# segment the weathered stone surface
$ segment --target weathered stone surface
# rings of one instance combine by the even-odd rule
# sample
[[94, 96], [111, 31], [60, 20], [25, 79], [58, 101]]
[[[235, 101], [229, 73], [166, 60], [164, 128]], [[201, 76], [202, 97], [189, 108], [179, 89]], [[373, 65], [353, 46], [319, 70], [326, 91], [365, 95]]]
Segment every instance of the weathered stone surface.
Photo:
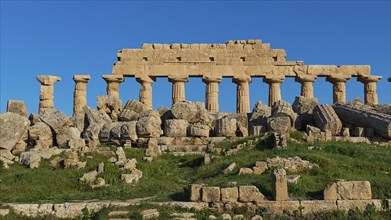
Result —
[[144, 210], [140, 212], [140, 214], [142, 217], [142, 219], [147, 219], [158, 218], [160, 215], [159, 211], [156, 209], [146, 209], [148, 210]]
[[316, 98], [309, 98], [301, 96], [296, 96], [295, 100], [292, 106], [293, 111], [298, 114], [298, 123], [296, 123], [297, 128], [302, 129], [300, 130], [305, 130], [307, 125], [313, 125], [315, 124], [315, 120], [313, 115], [313, 111], [316, 105], [318, 105], [318, 99]]
[[342, 127], [342, 124], [336, 113], [332, 107], [331, 105], [317, 105], [314, 109], [313, 114], [314, 112], [314, 117], [317, 127], [321, 129], [323, 131], [330, 130], [332, 135], [336, 135], [339, 134]]
[[38, 168], [40, 164], [41, 159], [41, 155], [39, 153], [35, 152], [24, 152], [20, 154], [20, 157], [19, 162], [24, 165], [29, 167], [30, 168]]
[[122, 147], [118, 147], [116, 151], [117, 161], [126, 161], [126, 159], [127, 159], [124, 151]]
[[307, 160], [304, 160], [297, 156], [293, 157], [286, 157], [288, 158], [282, 157], [277, 156], [275, 157], [266, 159], [267, 167], [270, 168], [276, 168], [281, 167], [288, 171], [289, 172], [299, 172], [303, 171], [307, 169], [311, 169], [315, 167], [318, 167], [318, 165]]
[[150, 138], [148, 142], [148, 148], [146, 150], [145, 154], [148, 158], [149, 157], [155, 158], [162, 153], [160, 147], [159, 149], [157, 138]]
[[55, 211], [55, 217], [60, 218], [69, 218], [74, 219], [79, 216], [81, 215], [82, 211], [86, 206], [86, 203], [63, 203], [61, 204], [54, 204], [53, 210]]
[[124, 140], [131, 140], [132, 142], [136, 142], [137, 138], [136, 126], [137, 122], [135, 121], [131, 121], [133, 122], [123, 122], [121, 128], [121, 135]]
[[27, 131], [28, 127], [30, 124], [30, 122], [27, 117], [23, 117], [15, 113], [7, 112], [8, 113], [0, 114], [0, 148], [10, 150], [21, 140], [23, 136]]
[[142, 171], [137, 169], [135, 169], [129, 174], [121, 174], [121, 179], [125, 181], [125, 182], [129, 184], [136, 183], [137, 183], [142, 176]]
[[253, 174], [253, 170], [250, 168], [242, 167], [244, 168], [240, 168], [239, 173], [239, 175], [242, 175]]
[[238, 199], [239, 194], [238, 187], [229, 187], [225, 188], [221, 188], [221, 200], [224, 202], [236, 202]]
[[81, 133], [79, 129], [74, 127], [64, 127], [57, 133], [56, 138], [56, 140], [58, 147], [63, 148], [64, 148], [68, 147], [68, 144], [71, 139], [78, 139], [81, 137]]
[[83, 174], [83, 176], [78, 180], [83, 181], [84, 181], [88, 183], [92, 183], [96, 180], [98, 173], [96, 170], [94, 170]]
[[38, 122], [29, 128], [29, 139], [30, 141], [45, 140], [50, 140], [52, 139], [54, 134], [53, 134], [51, 129], [48, 125], [43, 122]]
[[18, 114], [21, 116], [26, 117], [28, 117], [28, 113], [25, 105], [23, 100], [8, 100], [7, 105], [7, 112], [10, 112]]
[[255, 105], [251, 114], [251, 116], [249, 120], [249, 125], [251, 125], [267, 126], [267, 118], [271, 116], [271, 107], [265, 104], [260, 101], [258, 101]]
[[337, 210], [337, 205], [335, 201], [329, 200], [304, 200], [300, 202], [300, 204], [303, 208], [301, 211], [303, 215], [311, 214], [328, 212], [332, 212]]
[[232, 163], [227, 167], [223, 170], [224, 175], [225, 174], [228, 174], [232, 172], [235, 168], [236, 167], [236, 163]]
[[165, 135], [169, 137], [186, 137], [187, 135], [187, 129], [189, 125], [189, 124], [186, 120], [178, 119], [169, 119], [165, 121]]
[[333, 107], [336, 113], [341, 119], [345, 123], [355, 125], [361, 127], [369, 127], [373, 128], [375, 132], [385, 138], [391, 139], [391, 116], [386, 114], [379, 113], [374, 111], [368, 110], [350, 105], [335, 104]]
[[218, 187], [209, 187], [205, 186], [203, 187], [202, 188], [202, 201], [205, 202], [218, 202], [220, 199], [220, 188]]
[[197, 201], [201, 201], [202, 199], [201, 195], [201, 191], [203, 186], [202, 184], [190, 184], [189, 189], [190, 197], [190, 201], [197, 202]]
[[119, 121], [137, 121], [139, 116], [139, 113], [136, 112], [126, 108], [124, 108], [119, 115], [118, 118]]
[[248, 120], [247, 113], [230, 113], [228, 114], [224, 117], [228, 119], [232, 118], [236, 119], [237, 130], [236, 131], [236, 135], [240, 137], [244, 137], [248, 136]]
[[272, 193], [275, 201], [285, 201], [289, 200], [288, 193], [287, 183], [286, 172], [284, 169], [280, 168], [281, 169], [276, 169], [273, 171], [272, 178]]
[[293, 127], [294, 127], [297, 116], [297, 115], [292, 109], [291, 105], [287, 102], [283, 100], [279, 100], [275, 102], [274, 102], [273, 106], [272, 104], [271, 115], [274, 117], [288, 117], [290, 120], [290, 126]]
[[159, 115], [157, 111], [145, 111], [140, 114], [140, 118], [136, 125], [136, 129], [138, 137], [154, 138], [159, 137], [162, 131], [161, 130], [161, 120]]
[[210, 132], [210, 128], [209, 126], [198, 123], [194, 124], [191, 124], [189, 127], [188, 131], [189, 136], [194, 137], [209, 137]]
[[338, 182], [331, 183], [327, 185], [324, 191], [324, 200], [370, 200], [372, 196], [370, 183], [367, 181], [336, 181]]
[[221, 118], [223, 119], [219, 119], [216, 121], [216, 125], [215, 130], [216, 136], [229, 137], [235, 137], [236, 135], [237, 126], [237, 122], [235, 118]]
[[108, 114], [110, 114], [111, 115], [113, 113], [118, 114], [116, 113], [122, 110], [122, 101], [119, 97], [115, 96], [107, 95], [105, 96], [98, 96], [97, 99], [97, 108], [98, 110], [102, 110]]
[[272, 201], [260, 201], [256, 202], [257, 207], [261, 208], [266, 209], [268, 213], [276, 214], [280, 214], [286, 213], [291, 215], [295, 213], [299, 208], [300, 206], [300, 202], [298, 201], [282, 201], [278, 202]]
[[289, 133], [291, 129], [291, 119], [288, 117], [282, 116], [278, 116], [280, 117], [269, 117], [267, 120], [268, 125], [266, 130], [276, 132], [282, 134], [288, 135], [289, 138]]
[[263, 194], [259, 192], [258, 188], [255, 186], [239, 186], [239, 200], [242, 202], [254, 202], [266, 200]]
[[43, 113], [40, 117], [41, 120], [48, 125], [54, 130], [55, 134], [58, 134], [63, 127], [67, 125], [66, 124], [70, 123], [70, 118], [67, 116], [62, 112], [58, 110], [50, 108], [46, 109], [45, 109]]
[[364, 212], [368, 206], [374, 206], [375, 210], [378, 211], [383, 210], [382, 206], [382, 202], [380, 199], [374, 200], [376, 199], [372, 200], [337, 200], [337, 209], [342, 211], [347, 212], [350, 210], [354, 210], [358, 209], [359, 211]]
[[274, 148], [281, 149], [286, 149], [288, 146], [287, 141], [289, 137], [288, 133], [282, 134], [284, 133], [274, 132], [273, 131]]

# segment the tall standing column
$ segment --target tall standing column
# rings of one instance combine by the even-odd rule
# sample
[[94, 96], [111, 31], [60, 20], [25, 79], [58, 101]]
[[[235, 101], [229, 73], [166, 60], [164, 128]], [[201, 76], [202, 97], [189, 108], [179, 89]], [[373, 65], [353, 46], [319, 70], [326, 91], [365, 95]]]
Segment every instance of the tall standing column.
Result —
[[122, 75], [103, 75], [102, 78], [106, 81], [107, 85], [106, 92], [107, 90], [107, 95], [111, 97], [114, 97], [119, 99], [119, 83], [121, 83], [125, 80], [124, 79]]
[[327, 81], [333, 84], [333, 103], [345, 103], [346, 101], [346, 85], [345, 85], [349, 78], [340, 76], [328, 76], [327, 79]]
[[73, 114], [77, 113], [82, 112], [85, 105], [86, 107], [87, 103], [87, 84], [90, 79], [90, 75], [74, 75], [73, 77], [74, 83], [75, 81], [74, 98]]
[[262, 80], [266, 83], [269, 84], [269, 92], [268, 105], [271, 106], [276, 102], [276, 101], [281, 100], [281, 91], [280, 86], [283, 81], [284, 81], [285, 77], [283, 76], [277, 76], [279, 77], [269, 78], [266, 77]]
[[211, 112], [218, 112], [219, 110], [218, 95], [219, 89], [218, 85], [222, 80], [222, 78], [215, 78], [209, 77], [205, 77], [201, 80], [205, 83], [206, 83], [206, 109]]
[[365, 104], [378, 104], [378, 96], [376, 90], [377, 90], [377, 86], [376, 84], [381, 78], [382, 80], [382, 76], [359, 76], [357, 79], [357, 81], [359, 81], [363, 83], [364, 85], [364, 96]]
[[170, 76], [169, 77], [169, 83], [170, 81], [173, 85], [172, 86], [172, 105], [185, 100], [185, 85], [184, 87], [185, 82], [188, 82], [188, 77]]
[[147, 78], [139, 78], [135, 79], [141, 84], [139, 95], [139, 99], [147, 108], [151, 110], [152, 108], [152, 83], [156, 81], [149, 77]]
[[300, 75], [296, 77], [295, 81], [301, 83], [301, 96], [308, 98], [314, 98], [314, 94], [313, 83], [315, 82], [316, 78], [316, 76], [312, 75]]
[[251, 77], [247, 76], [249, 77], [237, 78], [233, 78], [232, 81], [233, 83], [237, 84], [237, 100], [236, 109], [237, 113], [246, 113], [250, 112], [250, 105], [249, 88], [249, 84], [251, 81]]
[[39, 113], [42, 113], [45, 109], [50, 108], [54, 108], [54, 85], [57, 81], [61, 81], [61, 78], [56, 76], [44, 75], [39, 75], [35, 78], [41, 83], [40, 90], [40, 98], [39, 109]]

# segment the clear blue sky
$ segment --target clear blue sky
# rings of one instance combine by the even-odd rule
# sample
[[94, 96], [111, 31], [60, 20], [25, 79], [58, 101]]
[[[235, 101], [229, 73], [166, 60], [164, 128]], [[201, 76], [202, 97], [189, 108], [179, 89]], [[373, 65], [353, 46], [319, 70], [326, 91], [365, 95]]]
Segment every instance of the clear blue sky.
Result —
[[[74, 83], [71, 77], [75, 74], [91, 74], [91, 79], [88, 85], [87, 97], [89, 106], [96, 107], [96, 96], [106, 94], [104, 81], [100, 75], [111, 73], [118, 49], [127, 48], [139, 48], [143, 42], [148, 43], [221, 43], [233, 39], [261, 39], [273, 48], [284, 48], [287, 53], [287, 60], [302, 60], [306, 64], [321, 64], [342, 65], [346, 64], [371, 65], [373, 75], [381, 75], [385, 78], [378, 83], [379, 103], [391, 103], [391, 84], [386, 80], [390, 75], [390, 40], [390, 1], [264, 1], [260, 2], [248, 1], [209, 2], [201, 1], [184, 2], [180, 1], [164, 2], [96, 1], [1, 1], [1, 79], [0, 112], [5, 112], [7, 99], [25, 100], [29, 113], [36, 113], [38, 109], [40, 84], [36, 81], [35, 76], [41, 74], [49, 74], [62, 77], [62, 81], [55, 85], [55, 107], [71, 116], [72, 110]], [[171, 106], [171, 85], [167, 79], [159, 78], [153, 85], [153, 107]], [[220, 86], [220, 111], [235, 111], [236, 88], [230, 79], [224, 79]], [[192, 78], [186, 85], [186, 99], [193, 101], [205, 101], [205, 86], [199, 78]], [[268, 87], [260, 78], [256, 78], [250, 85], [251, 108], [258, 99], [267, 103]], [[321, 103], [332, 103], [332, 85], [320, 77], [315, 84], [315, 95]], [[120, 86], [120, 95], [124, 103], [129, 99], [138, 99], [139, 85], [133, 78], [128, 78]], [[292, 103], [295, 96], [300, 94], [300, 85], [291, 77], [282, 84], [282, 98]], [[347, 100], [357, 97], [363, 98], [363, 84], [352, 78], [347, 84]]]

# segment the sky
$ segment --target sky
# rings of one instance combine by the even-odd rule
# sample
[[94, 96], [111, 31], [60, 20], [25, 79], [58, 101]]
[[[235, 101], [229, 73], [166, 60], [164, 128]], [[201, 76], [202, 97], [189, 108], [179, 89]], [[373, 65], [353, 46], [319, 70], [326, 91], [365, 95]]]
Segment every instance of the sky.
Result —
[[[224, 43], [228, 40], [261, 39], [263, 43], [270, 43], [272, 49], [286, 49], [287, 60], [300, 60], [309, 65], [371, 65], [371, 75], [380, 75], [384, 77], [378, 84], [379, 103], [391, 104], [391, 83], [386, 80], [391, 76], [390, 57], [391, 28], [390, 19], [390, 0], [376, 1], [210, 1], [33, 1], [5, 1], [1, 0], [1, 50], [0, 87], [0, 113], [6, 112], [7, 100], [24, 100], [29, 113], [38, 113], [40, 83], [34, 77], [45, 74], [58, 76], [63, 79], [55, 85], [55, 107], [68, 115], [72, 115], [74, 83], [72, 78], [74, 74], [88, 74], [92, 76], [87, 86], [87, 104], [95, 109], [97, 96], [106, 94], [106, 82], [100, 77], [104, 74], [110, 74], [118, 51], [124, 48], [140, 48], [143, 43]], [[219, 97], [220, 111], [235, 112], [236, 86], [230, 79], [226, 78], [219, 85]], [[158, 78], [153, 85], [153, 109], [171, 105], [171, 85], [166, 78]], [[185, 86], [187, 101], [205, 101], [205, 85], [200, 78], [191, 78]], [[251, 109], [258, 100], [267, 103], [268, 85], [262, 82], [262, 78], [255, 78], [250, 85], [250, 103]], [[332, 85], [320, 76], [314, 84], [314, 93], [321, 103], [332, 103]], [[130, 99], [138, 99], [140, 84], [133, 78], [127, 78], [120, 86], [120, 97], [124, 103]], [[282, 98], [291, 103], [300, 92], [300, 84], [288, 77], [281, 86]], [[363, 100], [363, 85], [354, 77], [347, 82], [347, 101], [360, 96]]]

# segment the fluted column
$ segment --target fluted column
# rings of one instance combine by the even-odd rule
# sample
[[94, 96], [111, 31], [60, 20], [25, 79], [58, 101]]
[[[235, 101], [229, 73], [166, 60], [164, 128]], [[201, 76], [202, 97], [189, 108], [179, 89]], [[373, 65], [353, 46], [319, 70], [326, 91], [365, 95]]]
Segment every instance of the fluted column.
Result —
[[345, 103], [346, 101], [346, 85], [345, 85], [349, 78], [341, 76], [328, 76], [327, 79], [327, 81], [333, 84], [333, 103]]
[[106, 81], [107, 85], [106, 92], [107, 90], [107, 95], [111, 97], [114, 97], [119, 99], [119, 83], [121, 83], [125, 80], [124, 79], [122, 75], [103, 75], [102, 78]]
[[264, 78], [263, 81], [268, 84], [269, 84], [269, 92], [268, 105], [271, 106], [276, 102], [276, 101], [281, 100], [281, 91], [280, 86], [283, 81], [284, 81], [285, 77], [283, 76], [277, 76], [279, 77], [269, 78]]
[[135, 79], [141, 84], [139, 95], [139, 99], [148, 109], [152, 109], [152, 83], [156, 81], [149, 77], [147, 78], [139, 78]]
[[173, 85], [172, 86], [172, 105], [185, 100], [185, 85], [184, 87], [185, 82], [188, 82], [188, 77], [175, 77], [169, 76], [169, 83], [170, 81]]
[[73, 77], [74, 83], [75, 81], [74, 98], [73, 114], [77, 113], [82, 112], [85, 105], [86, 107], [87, 103], [87, 84], [90, 79], [90, 75], [74, 75]]
[[377, 84], [376, 84], [381, 78], [382, 80], [382, 76], [359, 76], [357, 79], [357, 81], [362, 82], [364, 85], [364, 96], [365, 104], [378, 104], [378, 96], [376, 91], [377, 89]]
[[222, 78], [214, 77], [205, 77], [201, 80], [205, 83], [206, 83], [206, 109], [211, 112], [218, 112], [219, 110], [218, 95], [219, 89], [218, 85], [222, 80]]
[[314, 97], [314, 93], [313, 84], [315, 82], [316, 78], [316, 76], [310, 75], [301, 75], [296, 77], [295, 81], [301, 83], [301, 96], [308, 98], [312, 98]]
[[249, 88], [249, 84], [251, 81], [251, 77], [247, 76], [246, 77], [238, 78], [233, 78], [232, 81], [233, 83], [237, 84], [237, 100], [236, 109], [237, 113], [246, 113], [250, 112], [250, 105]]
[[40, 90], [40, 98], [39, 109], [39, 113], [42, 113], [45, 109], [50, 108], [54, 108], [54, 85], [57, 81], [61, 81], [61, 78], [56, 76], [46, 75], [40, 75], [35, 78], [41, 83]]

